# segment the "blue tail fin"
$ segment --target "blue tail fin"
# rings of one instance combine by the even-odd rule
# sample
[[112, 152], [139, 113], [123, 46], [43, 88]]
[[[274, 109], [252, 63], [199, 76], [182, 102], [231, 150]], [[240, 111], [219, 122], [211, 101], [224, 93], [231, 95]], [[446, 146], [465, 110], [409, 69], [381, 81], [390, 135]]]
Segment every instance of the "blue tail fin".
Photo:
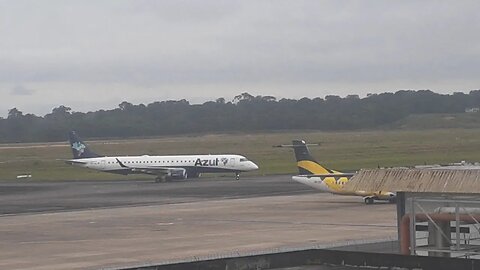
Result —
[[75, 131], [70, 131], [68, 135], [69, 136], [69, 140], [73, 155], [74, 159], [89, 158], [99, 157], [99, 155], [90, 150], [86, 144], [78, 137]]

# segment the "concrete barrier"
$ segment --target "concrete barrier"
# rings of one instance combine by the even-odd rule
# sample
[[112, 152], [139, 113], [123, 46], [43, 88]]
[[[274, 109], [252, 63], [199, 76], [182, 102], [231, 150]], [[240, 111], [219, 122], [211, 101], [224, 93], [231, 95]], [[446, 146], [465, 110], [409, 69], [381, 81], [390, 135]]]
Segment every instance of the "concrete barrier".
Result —
[[396, 254], [374, 253], [351, 251], [316, 249], [270, 254], [249, 256], [233, 258], [225, 258], [202, 261], [178, 263], [173, 264], [144, 266], [125, 268], [120, 268], [123, 270], [211, 270], [248, 270], [269, 269], [291, 267], [307, 265], [320, 265], [325, 264], [337, 266], [343, 265], [382, 268], [391, 268], [423, 270], [449, 270], [453, 269], [472, 270], [480, 270], [480, 260], [455, 258], [430, 257], [420, 256], [409, 256]]

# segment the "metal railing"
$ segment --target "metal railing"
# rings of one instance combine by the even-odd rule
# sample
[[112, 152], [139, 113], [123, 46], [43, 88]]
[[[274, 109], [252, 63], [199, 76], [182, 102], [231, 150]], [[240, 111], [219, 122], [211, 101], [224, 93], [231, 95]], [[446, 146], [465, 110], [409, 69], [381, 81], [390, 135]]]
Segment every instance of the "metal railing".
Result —
[[[460, 257], [465, 258], [480, 259], [480, 201], [474, 198], [454, 197], [448, 199], [444, 197], [434, 198], [426, 198], [412, 197], [407, 199], [406, 204], [407, 213], [404, 217], [406, 221], [401, 226], [407, 226], [407, 221], [409, 228], [402, 228], [409, 233], [409, 240], [406, 235], [401, 236], [402, 241], [409, 241], [409, 248], [408, 252], [412, 255], [417, 255], [447, 257]], [[418, 230], [419, 225], [428, 226], [428, 232]], [[405, 254], [405, 249], [401, 251]]]

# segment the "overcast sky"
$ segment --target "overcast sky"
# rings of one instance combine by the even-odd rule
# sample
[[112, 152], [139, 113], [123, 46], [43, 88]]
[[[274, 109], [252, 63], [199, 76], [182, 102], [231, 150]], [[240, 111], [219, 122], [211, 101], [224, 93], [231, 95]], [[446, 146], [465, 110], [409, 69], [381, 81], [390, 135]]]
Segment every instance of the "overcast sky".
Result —
[[339, 95], [376, 93], [404, 89], [429, 89], [442, 93], [480, 89], [480, 1], [293, 1], [224, 1], [86, 0], [73, 1], [53, 0], [0, 0], [0, 116], [4, 117], [9, 109], [16, 107], [25, 113], [46, 114], [59, 105], [69, 106], [75, 111], [84, 111], [114, 108], [124, 100], [137, 104], [169, 99], [186, 99], [195, 104], [225, 96], [228, 101], [241, 92], [248, 92], [254, 95], [271, 95], [281, 98], [321, 97], [332, 94]]

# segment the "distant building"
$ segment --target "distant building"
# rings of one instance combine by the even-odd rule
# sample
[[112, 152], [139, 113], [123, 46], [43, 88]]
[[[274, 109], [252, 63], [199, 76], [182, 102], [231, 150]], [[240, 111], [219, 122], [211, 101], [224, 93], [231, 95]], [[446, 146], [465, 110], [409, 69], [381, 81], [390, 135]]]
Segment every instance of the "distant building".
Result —
[[480, 108], [478, 107], [473, 107], [471, 108], [465, 108], [465, 113], [475, 113], [480, 112]]

